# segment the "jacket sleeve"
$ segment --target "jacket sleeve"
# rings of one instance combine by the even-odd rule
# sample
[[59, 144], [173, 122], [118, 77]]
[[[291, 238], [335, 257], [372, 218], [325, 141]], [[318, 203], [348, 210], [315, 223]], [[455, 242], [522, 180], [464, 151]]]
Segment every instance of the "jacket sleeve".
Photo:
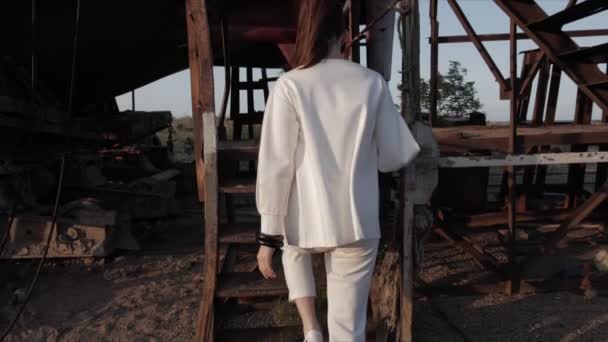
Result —
[[378, 167], [380, 172], [389, 172], [398, 170], [407, 165], [420, 152], [420, 148], [409, 129], [405, 121], [394, 104], [386, 82], [382, 79], [382, 85], [381, 98], [379, 103], [375, 128], [375, 135], [378, 151]]
[[285, 219], [291, 186], [295, 175], [295, 154], [299, 133], [299, 124], [293, 104], [283, 87], [281, 80], [278, 80], [273, 89], [267, 101], [261, 132], [258, 161], [256, 188], [256, 205], [261, 217], [261, 232], [270, 235], [283, 235], [285, 228]]

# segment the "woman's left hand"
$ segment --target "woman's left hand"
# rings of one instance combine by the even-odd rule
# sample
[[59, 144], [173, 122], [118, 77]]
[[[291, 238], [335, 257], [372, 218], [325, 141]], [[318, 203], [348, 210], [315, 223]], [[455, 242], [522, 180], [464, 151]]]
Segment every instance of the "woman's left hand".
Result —
[[257, 255], [258, 267], [263, 276], [267, 279], [273, 279], [277, 277], [272, 267], [272, 257], [276, 249], [262, 245], [261, 245]]

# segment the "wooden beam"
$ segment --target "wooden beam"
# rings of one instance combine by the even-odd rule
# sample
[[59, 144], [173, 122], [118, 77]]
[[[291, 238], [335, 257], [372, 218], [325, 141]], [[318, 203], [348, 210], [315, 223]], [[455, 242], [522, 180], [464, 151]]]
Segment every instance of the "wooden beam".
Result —
[[195, 147], [195, 158], [197, 162], [197, 182], [199, 189], [199, 198], [205, 201], [205, 263], [202, 271], [204, 276], [202, 298], [199, 308], [195, 341], [214, 342], [214, 300], [217, 277], [218, 255], [217, 227], [218, 221], [217, 141], [214, 95], [213, 64], [213, 58], [206, 0], [186, 0], [186, 14], [188, 37], [188, 46], [191, 77]]
[[[522, 127], [518, 129], [517, 144], [523, 152], [527, 152], [532, 146], [583, 144], [603, 144], [608, 143], [608, 126], [595, 124], [591, 125], [557, 125], [537, 127]], [[440, 146], [442, 153], [490, 150], [498, 152], [509, 153], [509, 127], [468, 127], [461, 126], [457, 131], [450, 128], [433, 128], [433, 132]]]
[[457, 168], [480, 167], [494, 167], [517, 166], [546, 165], [562, 165], [596, 163], [608, 163], [608, 152], [590, 152], [580, 153], [574, 152], [554, 153], [520, 154], [500, 156], [459, 156], [443, 157], [439, 159], [439, 168]]
[[203, 139], [202, 136], [202, 121], [201, 94], [200, 92], [202, 88], [201, 79], [202, 67], [199, 60], [198, 42], [201, 29], [195, 27], [196, 23], [191, 8], [198, 8], [190, 4], [199, 0], [186, 0], [187, 12], [188, 49], [189, 55], [189, 62], [191, 78], [192, 113], [193, 123], [194, 153], [198, 191], [198, 197], [200, 201], [204, 201], [205, 193], [204, 195], [205, 173], [202, 148]]

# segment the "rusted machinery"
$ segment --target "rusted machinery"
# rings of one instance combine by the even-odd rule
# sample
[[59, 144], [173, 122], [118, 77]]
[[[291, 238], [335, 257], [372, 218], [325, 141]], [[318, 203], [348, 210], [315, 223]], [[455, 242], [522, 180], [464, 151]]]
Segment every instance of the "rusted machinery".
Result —
[[[110, 32], [91, 27], [95, 19], [86, 19], [86, 14], [91, 8], [79, 2], [68, 2], [52, 5], [36, 1], [29, 2], [9, 1], [1, 4], [2, 24], [0, 63], [0, 157], [3, 167], [0, 182], [1, 211], [7, 215], [9, 224], [1, 224], [2, 245], [0, 251], [0, 258], [38, 258], [46, 254], [50, 257], [65, 257], [106, 256], [121, 244], [113, 237], [123, 235], [130, 239], [130, 220], [176, 212], [169, 179], [159, 180], [168, 164], [167, 147], [160, 144], [154, 133], [169, 128], [173, 119], [170, 112], [145, 112], [132, 110], [120, 113], [114, 97], [143, 84], [163, 74], [156, 64], [152, 70], [154, 75], [129, 74], [128, 85], [120, 82], [124, 64], [111, 62], [113, 52], [119, 55], [120, 45], [113, 51], [104, 46]], [[51, 208], [54, 194], [62, 191], [58, 206], [60, 216], [55, 226]], [[161, 205], [161, 210], [147, 211], [151, 203]], [[163, 61], [172, 72], [181, 66]], [[52, 241], [48, 253], [44, 253], [46, 240]], [[136, 249], [137, 244], [131, 241], [126, 245]], [[65, 171], [66, 181], [57, 181]], [[63, 167], [59, 167], [61, 160], [68, 160]], [[65, 185], [64, 189], [57, 190], [59, 184]], [[115, 71], [106, 73], [106, 67]]]

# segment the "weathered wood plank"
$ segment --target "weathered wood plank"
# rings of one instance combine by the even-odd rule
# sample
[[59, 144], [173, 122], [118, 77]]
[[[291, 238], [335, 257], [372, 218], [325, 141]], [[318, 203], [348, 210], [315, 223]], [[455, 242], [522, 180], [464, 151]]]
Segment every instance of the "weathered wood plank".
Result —
[[[433, 132], [443, 153], [450, 152], [459, 152], [475, 150], [490, 150], [500, 152], [509, 153], [509, 127], [502, 125], [490, 125], [486, 126], [434, 127]], [[596, 144], [608, 143], [608, 124], [597, 124], [588, 125], [565, 124], [537, 127], [519, 127], [517, 140], [524, 152], [535, 146], [543, 145]]]
[[217, 141], [215, 114], [213, 68], [213, 58], [206, 0], [186, 0], [186, 14], [188, 37], [188, 45], [191, 76], [195, 149], [195, 156], [197, 171], [197, 181], [199, 192], [199, 199], [205, 201], [205, 264], [203, 268], [204, 275], [202, 298], [199, 309], [195, 341], [214, 342], [213, 319], [214, 296], [217, 279], [218, 255], [217, 227], [218, 221]]
[[[401, 221], [403, 225], [402, 236], [402, 257], [401, 278], [402, 282], [400, 300], [400, 321], [399, 334], [401, 342], [412, 342], [413, 310], [413, 288], [414, 268], [413, 262], [414, 254], [414, 208], [413, 195], [416, 189], [416, 175], [414, 164], [410, 164], [401, 174], [400, 204], [401, 208]], [[420, 53], [420, 38], [419, 7], [418, 0], [409, 0], [400, 2], [401, 18], [400, 22], [402, 35], [402, 75], [401, 114], [410, 126], [418, 119], [420, 111], [420, 99], [419, 95], [420, 83], [420, 67], [419, 63]]]
[[444, 168], [488, 167], [520, 166], [539, 165], [579, 164], [594, 163], [608, 163], [608, 152], [566, 152], [562, 153], [550, 153], [528, 154], [515, 155], [493, 156], [470, 156], [466, 157], [462, 156], [446, 157], [439, 158], [439, 167]]

